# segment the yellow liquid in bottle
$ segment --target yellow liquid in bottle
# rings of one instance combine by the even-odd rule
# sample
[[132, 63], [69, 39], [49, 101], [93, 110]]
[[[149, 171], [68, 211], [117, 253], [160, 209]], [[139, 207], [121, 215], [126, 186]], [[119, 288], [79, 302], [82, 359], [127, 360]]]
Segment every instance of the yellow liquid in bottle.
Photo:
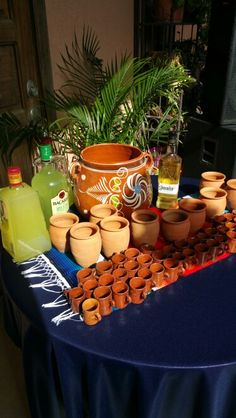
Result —
[[32, 188], [23, 182], [19, 187], [7, 187], [0, 189], [1, 220], [0, 224], [3, 246], [16, 262], [21, 262], [36, 256], [51, 249], [51, 242], [42, 211], [37, 193]]
[[158, 208], [163, 209], [167, 209], [174, 208], [178, 207], [178, 194], [180, 177], [181, 171], [182, 159], [176, 154], [168, 154], [160, 159], [159, 167], [158, 184], [158, 196], [156, 204]]

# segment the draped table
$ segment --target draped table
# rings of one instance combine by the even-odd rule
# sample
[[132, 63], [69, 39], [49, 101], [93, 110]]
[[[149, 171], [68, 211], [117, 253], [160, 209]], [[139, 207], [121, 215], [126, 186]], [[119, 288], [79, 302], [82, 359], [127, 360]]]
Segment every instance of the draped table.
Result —
[[[39, 267], [35, 266], [36, 261], [16, 265], [6, 251], [1, 250], [1, 261], [6, 313], [6, 328], [22, 349], [26, 382], [32, 418], [58, 418], [64, 416], [71, 418], [229, 418], [236, 417], [236, 282], [236, 254], [231, 256], [193, 274], [182, 278], [171, 285], [150, 294], [142, 305], [131, 304], [123, 310], [117, 310], [93, 327], [86, 326], [80, 319], [79, 315], [69, 316], [67, 303], [62, 295], [62, 289], [68, 285], [55, 262], [44, 267], [44, 256], [40, 258]], [[185, 195], [188, 188], [187, 182], [181, 185]]]

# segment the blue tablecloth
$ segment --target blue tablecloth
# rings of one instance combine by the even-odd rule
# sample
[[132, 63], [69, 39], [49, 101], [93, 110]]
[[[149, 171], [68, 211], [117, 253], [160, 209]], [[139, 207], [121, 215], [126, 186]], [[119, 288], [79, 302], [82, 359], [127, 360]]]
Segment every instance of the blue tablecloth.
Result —
[[[61, 295], [61, 288], [67, 284], [62, 280], [51, 285], [46, 281], [44, 287], [37, 287], [42, 281], [42, 275], [34, 268], [34, 263], [18, 266], [13, 263], [9, 255], [3, 250], [2, 255], [3, 279], [9, 317], [20, 313], [27, 321], [27, 325], [21, 334], [25, 373], [31, 408], [32, 418], [57, 418], [61, 416], [60, 401], [64, 402], [66, 418], [236, 418], [236, 311], [235, 307], [236, 293], [236, 254], [194, 274], [179, 280], [171, 285], [151, 294], [142, 305], [129, 305], [125, 310], [117, 310], [93, 327], [86, 326], [77, 315], [70, 317], [61, 315], [68, 307]], [[27, 270], [26, 276], [20, 273]]]

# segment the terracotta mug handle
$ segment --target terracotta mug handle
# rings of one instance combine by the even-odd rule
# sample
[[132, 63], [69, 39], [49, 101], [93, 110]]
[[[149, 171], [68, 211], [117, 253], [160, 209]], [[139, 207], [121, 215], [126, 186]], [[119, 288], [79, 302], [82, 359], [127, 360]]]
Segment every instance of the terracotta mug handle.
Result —
[[99, 320], [97, 321], [101, 321], [102, 318], [100, 314], [99, 313], [95, 313], [95, 318]]
[[126, 302], [127, 304], [131, 303], [131, 298], [128, 294], [126, 297]]
[[81, 170], [81, 166], [79, 162], [77, 161], [73, 162], [72, 162], [69, 169], [70, 176], [72, 180], [76, 182], [78, 178], [78, 175]]
[[153, 159], [150, 153], [146, 152], [143, 152], [143, 155], [146, 159], [146, 167], [148, 168], [152, 168], [154, 164]]

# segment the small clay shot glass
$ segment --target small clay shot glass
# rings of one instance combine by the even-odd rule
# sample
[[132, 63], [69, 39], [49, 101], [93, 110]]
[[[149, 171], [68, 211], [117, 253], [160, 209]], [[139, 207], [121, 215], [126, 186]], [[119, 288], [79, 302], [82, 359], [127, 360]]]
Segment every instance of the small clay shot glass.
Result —
[[107, 286], [111, 288], [115, 281], [113, 274], [109, 273], [105, 273], [100, 276], [99, 275], [98, 281], [98, 285], [101, 286]]
[[98, 282], [96, 278], [95, 277], [90, 279], [89, 279], [84, 282], [82, 286], [84, 290], [86, 298], [91, 298], [95, 289], [98, 285]]
[[95, 267], [97, 276], [99, 276], [105, 273], [111, 273], [113, 269], [113, 264], [111, 259], [107, 260], [105, 260], [97, 262]]
[[155, 262], [153, 263], [152, 263], [150, 267], [150, 271], [152, 272], [152, 280], [154, 284], [154, 288], [155, 286], [158, 290], [159, 289], [165, 286], [165, 279], [164, 275], [165, 269], [163, 265], [163, 264]]
[[207, 242], [203, 243], [196, 244], [194, 248], [196, 252], [197, 264], [199, 265], [203, 265], [209, 261], [210, 261], [211, 257], [210, 250], [209, 252], [209, 248], [206, 243]]
[[180, 264], [179, 260], [173, 258], [169, 258], [165, 260], [164, 261], [163, 263], [165, 270], [164, 276], [168, 284], [175, 282], [179, 277], [182, 274], [183, 270]]
[[107, 316], [111, 314], [112, 312], [112, 307], [114, 306], [114, 302], [112, 298], [112, 291], [110, 287], [106, 286], [98, 286], [94, 291], [94, 298], [98, 300], [99, 302], [99, 310], [101, 315], [103, 316]]
[[93, 298], [88, 298], [82, 303], [82, 307], [83, 317], [85, 324], [90, 325], [88, 326], [95, 325], [101, 321], [102, 317], [100, 313], [99, 301], [97, 299]]
[[123, 267], [125, 262], [127, 259], [124, 253], [120, 252], [121, 253], [116, 253], [112, 255], [111, 259], [113, 264], [113, 269], [117, 268], [118, 267]]
[[127, 284], [123, 281], [118, 281], [113, 284], [112, 289], [113, 298], [115, 306], [116, 307], [120, 309], [122, 309], [126, 307], [130, 302], [131, 300], [129, 294], [129, 288]]
[[72, 311], [75, 313], [81, 313], [81, 307], [82, 303], [85, 298], [85, 293], [82, 287], [80, 286], [77, 287], [69, 289], [67, 289], [64, 293], [68, 300], [71, 306]]
[[127, 259], [135, 259], [135, 261], [140, 254], [140, 250], [134, 247], [131, 247], [127, 249], [124, 253]]
[[145, 280], [146, 288], [145, 286], [146, 293], [149, 293], [154, 286], [155, 284], [152, 279], [153, 274], [152, 273], [149, 267], [143, 267], [139, 269], [138, 273], [138, 277], [140, 277], [144, 279]]
[[130, 288], [130, 292], [131, 302], [135, 304], [139, 304], [143, 303], [146, 298], [147, 294], [146, 288], [146, 284], [145, 280], [141, 277], [134, 277], [131, 279], [130, 280], [129, 284]]
[[126, 270], [129, 278], [130, 278], [134, 277], [137, 273], [140, 267], [140, 266], [137, 260], [135, 259], [130, 259], [125, 262], [124, 267]]
[[82, 269], [77, 271], [76, 276], [78, 284], [79, 285], [84, 283], [85, 281], [94, 277], [94, 269], [93, 269], [89, 267], [85, 267], [87, 268], [82, 268]]
[[114, 268], [112, 275], [113, 273], [114, 281], [116, 282], [121, 280], [123, 281], [127, 281], [129, 277], [128, 274], [127, 270], [123, 267], [119, 267], [115, 269]]

